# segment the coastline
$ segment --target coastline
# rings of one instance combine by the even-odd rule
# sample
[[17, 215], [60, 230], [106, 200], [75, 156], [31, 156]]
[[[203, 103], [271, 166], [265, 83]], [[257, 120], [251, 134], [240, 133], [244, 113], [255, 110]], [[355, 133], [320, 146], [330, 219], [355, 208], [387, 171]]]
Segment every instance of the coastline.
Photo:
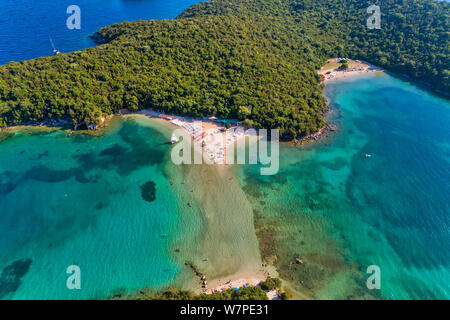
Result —
[[[224, 164], [227, 157], [227, 148], [234, 146], [237, 141], [249, 136], [245, 128], [236, 121], [227, 128], [225, 123], [229, 124], [228, 120], [220, 120], [214, 117], [198, 119], [191, 117], [185, 117], [167, 114], [149, 109], [145, 109], [136, 113], [141, 114], [154, 118], [161, 119], [167, 122], [176, 129], [182, 129], [184, 134], [188, 134], [199, 151], [200, 149], [203, 155], [203, 159], [206, 163], [217, 164]], [[178, 136], [177, 139], [175, 142], [178, 142]]]
[[[69, 135], [76, 133], [86, 134], [94, 136], [101, 135], [101, 131], [107, 127], [108, 120], [114, 117], [120, 116], [145, 115], [151, 118], [158, 119], [167, 124], [174, 129], [180, 128], [192, 138], [195, 145], [203, 151], [203, 159], [207, 162], [214, 164], [224, 164], [226, 157], [226, 150], [229, 145], [233, 146], [239, 140], [248, 136], [244, 133], [247, 128], [242, 127], [236, 121], [230, 129], [226, 129], [223, 121], [213, 117], [198, 119], [191, 117], [187, 117], [172, 115], [150, 109], [143, 109], [136, 112], [131, 112], [126, 109], [121, 109], [117, 113], [105, 117], [101, 117], [101, 123], [98, 125], [88, 125], [86, 129], [80, 131], [77, 127], [70, 128], [70, 122], [66, 120], [60, 120], [56, 121], [46, 120], [38, 122], [33, 122], [0, 128], [0, 133], [9, 129], [45, 127], [56, 128], [63, 130], [67, 130]], [[357, 60], [347, 59], [349, 66], [348, 70], [339, 70], [339, 58], [330, 58], [317, 72], [322, 78], [321, 84], [325, 86], [328, 82], [349, 79], [366, 74], [381, 73], [386, 73], [384, 69], [380, 68], [362, 60]], [[337, 130], [337, 128], [332, 124], [325, 121], [325, 125], [315, 132], [299, 139], [294, 139], [289, 142], [295, 146], [301, 146], [320, 139], [321, 137]], [[324, 118], [329, 111], [329, 103], [327, 100], [327, 108], [323, 112]], [[0, 143], [8, 138], [7, 133], [0, 138]]]
[[[351, 79], [368, 74], [386, 74], [385, 70], [377, 66], [375, 66], [367, 62], [360, 60], [356, 60], [345, 58], [349, 65], [348, 70], [342, 70], [337, 66], [341, 63], [337, 61], [342, 58], [330, 58], [317, 72], [322, 78], [321, 84], [325, 87], [329, 82], [340, 81], [347, 79]], [[332, 123], [325, 121], [325, 125], [316, 132], [313, 133], [300, 139], [295, 139], [291, 142], [295, 147], [310, 143], [311, 142], [317, 141], [323, 137], [335, 132], [338, 128]], [[323, 114], [325, 119], [330, 110], [330, 103], [327, 97], [324, 96], [327, 101], [327, 107]]]
[[[264, 17], [282, 23], [286, 12], [288, 27], [303, 40], [314, 39], [314, 46], [304, 44], [305, 55], [320, 68], [318, 51], [333, 47], [336, 38], [345, 50], [382, 64], [386, 70], [361, 60], [344, 59], [350, 63], [347, 70], [339, 69], [338, 58], [330, 58], [317, 72], [323, 81], [312, 81], [307, 89], [315, 88], [314, 97], [325, 98], [316, 114], [320, 120], [303, 132], [313, 133], [282, 143], [280, 175], [267, 178], [252, 174], [251, 169], [225, 164], [227, 149], [246, 137], [239, 125], [229, 130], [232, 139], [227, 140], [225, 125], [205, 117], [200, 126], [194, 117], [166, 114], [148, 109], [121, 112], [113, 107], [123, 108], [127, 103], [106, 94], [101, 94], [106, 106], [93, 118], [74, 126], [71, 116], [34, 122], [21, 123], [0, 128], [0, 146], [14, 150], [15, 158], [8, 157], [1, 175], [0, 193], [17, 184], [18, 198], [2, 198], [3, 208], [22, 213], [46, 212], [48, 207], [58, 214], [28, 221], [30, 226], [46, 227], [40, 238], [48, 238], [48, 242], [35, 242], [36, 257], [45, 249], [56, 252], [66, 237], [56, 238], [51, 218], [72, 210], [66, 203], [73, 201], [74, 216], [56, 225], [55, 231], [63, 230], [75, 234], [76, 226], [86, 220], [86, 234], [107, 244], [100, 251], [126, 262], [138, 256], [150, 256], [155, 250], [148, 250], [148, 243], [161, 248], [173, 263], [164, 273], [176, 275], [161, 287], [145, 281], [144, 271], [166, 280], [165, 275], [153, 272], [153, 261], [147, 260], [128, 269], [111, 264], [96, 255], [91, 257], [120, 272], [108, 274], [97, 268], [97, 277], [122, 293], [112, 296], [97, 296], [101, 299], [141, 299], [169, 288], [192, 290], [197, 294], [211, 294], [224, 290], [257, 285], [268, 278], [281, 277], [286, 286], [295, 292], [295, 299], [445, 299], [447, 292], [444, 279], [448, 276], [445, 266], [446, 209], [445, 190], [445, 156], [448, 138], [445, 128], [446, 110], [437, 109], [429, 99], [421, 100], [411, 93], [410, 99], [391, 83], [376, 85], [392, 75], [447, 100], [450, 93], [433, 88], [443, 83], [441, 75], [447, 68], [437, 59], [448, 55], [438, 38], [429, 36], [445, 31], [434, 14], [427, 17], [433, 21], [428, 35], [414, 26], [429, 13], [430, 5], [425, 11], [393, 8], [385, 10], [392, 33], [383, 27], [384, 38], [367, 36], [356, 20], [348, 4], [334, 16], [328, 7], [294, 8], [265, 11], [277, 5], [262, 3], [241, 19]], [[150, 157], [160, 152], [167, 163], [155, 164], [155, 170], [138, 172], [139, 178], [156, 181], [159, 195], [172, 194], [164, 203], [177, 204], [180, 221], [197, 217], [198, 230], [181, 222], [175, 231], [147, 227], [143, 221], [169, 216], [173, 207], [160, 207], [152, 213], [148, 208], [136, 207], [136, 213], [149, 211], [146, 217], [132, 216], [125, 208], [137, 202], [142, 181], [138, 179], [126, 186], [127, 176], [107, 176], [114, 166], [138, 167], [131, 161], [138, 159], [147, 167]], [[208, 165], [175, 165], [170, 161], [173, 131], [184, 130], [185, 136], [212, 162]], [[158, 140], [147, 134], [129, 143], [116, 139], [109, 143], [96, 143], [126, 122], [154, 128], [162, 134]], [[122, 213], [127, 213], [129, 223], [116, 223], [131, 230], [122, 236], [108, 238], [90, 228], [98, 214], [95, 210], [104, 210], [104, 221], [112, 221]], [[189, 18], [188, 22], [203, 19], [202, 15], [221, 18], [220, 5], [202, 2], [188, 7], [175, 17], [163, 12], [161, 19]], [[160, 90], [159, 83], [176, 84], [161, 77], [155, 86], [137, 81], [142, 75], [139, 70], [124, 79], [130, 83], [125, 92], [133, 95], [138, 90]], [[382, 290], [366, 290], [367, 265], [379, 265], [383, 271]], [[71, 180], [86, 178], [79, 197], [71, 188], [73, 184], [70, 180], [59, 190], [52, 187], [50, 179], [59, 180], [67, 173], [79, 175]], [[143, 230], [142, 242], [127, 255], [113, 249], [128, 241], [136, 243], [133, 222]], [[121, 277], [120, 270], [125, 275], [135, 274], [138, 280], [132, 289], [121, 289], [112, 280]], [[29, 278], [17, 279], [30, 288], [59, 274], [59, 270], [46, 273], [45, 263], [41, 275], [28, 284]], [[71, 38], [61, 37], [50, 24], [48, 31], [63, 54], [72, 54], [72, 50], [64, 50], [58, 42], [80, 45]], [[83, 50], [114, 40], [99, 38], [99, 29], [90, 28], [89, 43]], [[72, 240], [74, 253], [89, 256], [89, 247], [97, 248], [95, 241], [83, 250], [78, 239]], [[103, 86], [122, 75], [104, 77], [95, 60], [91, 63]], [[180, 63], [172, 64], [199, 79], [207, 65], [200, 65], [199, 72]], [[346, 27], [326, 37], [320, 35], [335, 21]], [[45, 140], [54, 136], [71, 143], [54, 148]], [[239, 20], [247, 5], [235, 9], [230, 3], [230, 17]], [[142, 34], [132, 35], [121, 49], [123, 55]], [[155, 46], [143, 45], [134, 56], [154, 52]], [[83, 268], [83, 290], [88, 282], [83, 261], [69, 257]], [[108, 14], [103, 9], [103, 16], [112, 17], [119, 23], [136, 20]], [[138, 19], [154, 19], [152, 11], [160, 15], [160, 10], [134, 10], [137, 16], [149, 11], [151, 16]], [[156, 148], [150, 153], [139, 152], [140, 142]], [[32, 45], [18, 46], [17, 54], [33, 52]], [[18, 229], [18, 248], [24, 233], [29, 238], [32, 230]], [[14, 227], [20, 225], [26, 214], [21, 214], [11, 219]], [[399, 17], [410, 21], [408, 26], [394, 26]], [[51, 78], [55, 75], [50, 66], [39, 70]], [[93, 206], [80, 211], [75, 202], [85, 202]], [[95, 208], [97, 190], [107, 190]], [[50, 271], [59, 261], [45, 257]], [[155, 179], [160, 173], [167, 177], [167, 183], [158, 183]], [[23, 146], [28, 137], [35, 138], [36, 144]], [[124, 153], [124, 144], [130, 151], [128, 158], [116, 156]], [[143, 67], [129, 57], [131, 67]], [[121, 74], [129, 68], [115, 65]], [[119, 12], [126, 12], [126, 5], [120, 3]], [[77, 68], [82, 64], [76, 60], [70, 67]], [[103, 179], [105, 183], [96, 185], [90, 182]], [[61, 110], [67, 110], [68, 104], [59, 104]], [[134, 191], [124, 198], [125, 189]], [[159, 245], [158, 238], [164, 238], [164, 246]], [[33, 291], [38, 298], [45, 292]], [[182, 239], [184, 232], [194, 236]], [[35, 28], [37, 39], [42, 29]], [[402, 75], [387, 70], [402, 70]], [[395, 43], [396, 38], [410, 41]], [[18, 87], [22, 85], [9, 85], [6, 89]], [[29, 209], [21, 202], [33, 204]], [[309, 13], [315, 19], [305, 20]], [[234, 34], [240, 28], [229, 28]], [[402, 285], [405, 293], [398, 295]], [[31, 88], [40, 86], [37, 80]], [[251, 96], [253, 91], [242, 90]], [[34, 42], [25, 36], [22, 40]], [[274, 40], [281, 47], [285, 44]]]
[[[317, 263], [317, 257], [324, 255], [323, 260], [329, 259], [337, 262], [337, 269], [346, 270], [345, 272], [351, 274], [356, 278], [358, 277], [358, 272], [354, 264], [350, 263], [346, 260], [338, 242], [331, 237], [324, 235], [324, 242], [330, 244], [331, 248], [320, 246], [312, 252], [303, 252], [305, 248], [296, 248], [294, 250], [283, 241], [273, 247], [274, 243], [279, 237], [284, 238], [279, 233], [279, 228], [286, 228], [285, 232], [290, 232], [289, 227], [284, 227], [274, 219], [270, 219], [260, 212], [264, 210], [260, 207], [257, 194], [249, 193], [250, 201], [254, 206], [255, 216], [255, 227], [260, 245], [260, 249], [263, 261], [265, 266], [269, 266], [277, 271], [277, 276], [286, 281], [285, 285], [294, 293], [294, 299], [311, 299], [328, 297], [316, 287], [321, 285], [314, 283], [315, 276], [309, 274], [311, 265]], [[330, 100], [325, 96], [327, 103], [327, 108], [323, 113], [325, 120], [325, 125], [316, 132], [301, 139], [291, 141], [287, 145], [290, 147], [301, 147], [305, 145], [310, 147], [323, 140], [325, 144], [329, 137], [334, 133], [341, 130], [336, 124], [327, 119], [333, 111], [330, 104]], [[340, 81], [347, 79], [351, 79], [370, 74], [386, 73], [382, 69], [369, 64], [364, 63], [363, 70], [347, 71], [336, 70], [333, 78], [323, 81], [324, 87], [333, 80]], [[298, 290], [297, 285], [301, 282], [305, 281], [303, 271], [313, 279], [308, 279], [308, 290]], [[305, 221], [297, 221], [296, 225], [302, 229], [310, 223]], [[317, 72], [324, 74], [336, 68], [323, 68]], [[352, 288], [351, 295], [356, 294], [357, 296], [358, 289]], [[314, 223], [326, 225], [326, 220], [318, 221]], [[375, 297], [368, 295], [360, 295], [372, 300]], [[291, 215], [289, 219], [297, 220], [299, 218]], [[333, 278], [334, 270], [327, 277]], [[352, 60], [352, 63], [361, 64], [361, 62]], [[299, 249], [302, 253], [299, 259], [298, 252]], [[285, 256], [291, 256], [287, 260]], [[253, 201], [250, 198], [256, 197]], [[365, 69], [370, 67], [370, 71]], [[262, 206], [266, 202], [264, 199]]]
[[[269, 277], [274, 277], [278, 274], [272, 270], [263, 266], [260, 255], [253, 219], [253, 213], [251, 206], [238, 182], [230, 165], [211, 165], [207, 164], [190, 166], [177, 166], [182, 175], [174, 174], [174, 164], [169, 161], [163, 169], [173, 185], [183, 189], [180, 204], [192, 209], [186, 211], [186, 215], [199, 204], [198, 213], [202, 221], [203, 229], [198, 235], [196, 241], [197, 245], [190, 247], [188, 243], [181, 241], [175, 241], [168, 253], [177, 263], [180, 267], [179, 273], [171, 283], [158, 287], [143, 287], [131, 292], [109, 297], [115, 299], [139, 299], [172, 288], [194, 291], [197, 294], [210, 292], [218, 290], [228, 282], [234, 287], [240, 287], [244, 285], [262, 281]], [[157, 124], [163, 134], [169, 138], [172, 130], [179, 127], [169, 121], [159, 117], [150, 117], [147, 111], [138, 114], [132, 113], [126, 114], [122, 117], [140, 117], [143, 121]], [[205, 287], [202, 276], [207, 279]]]
[[[248, 282], [252, 279], [264, 280], [265, 276], [258, 248], [258, 243], [254, 229], [252, 210], [242, 190], [237, 183], [230, 166], [211, 165], [179, 166], [174, 165], [169, 159], [161, 168], [168, 181], [168, 185], [173, 185], [174, 191], [178, 194], [174, 203], [178, 204], [180, 221], [179, 228], [188, 228], [183, 231], [173, 231], [164, 236], [168, 242], [167, 255], [178, 265], [176, 277], [166, 284], [146, 287], [145, 283], [141, 286], [135, 288], [130, 291], [118, 289], [104, 297], [96, 296], [96, 298], [142, 298], [142, 292], [152, 292], [164, 290], [167, 286], [191, 290], [199, 293], [203, 292], [201, 281], [187, 262], [192, 262], [201, 273], [206, 275], [209, 281], [207, 289], [212, 289], [230, 280], [234, 283], [241, 281]], [[117, 133], [128, 117], [139, 124], [157, 129], [163, 136], [161, 145], [165, 144], [164, 149], [170, 150], [170, 135], [176, 126], [168, 121], [158, 118], [151, 118], [144, 114], [127, 114], [122, 117], [113, 117], [106, 127], [106, 131], [101, 130], [106, 137]], [[198, 216], [198, 223], [194, 226], [183, 224], [184, 215], [189, 221], [193, 215]], [[31, 128], [25, 128], [23, 135], [27, 135], [28, 130], [45, 131], [46, 127]], [[180, 236], [186, 231], [194, 235], [188, 240]], [[52, 127], [51, 132], [59, 131], [63, 137], [68, 133]], [[86, 142], [91, 141], [95, 144], [98, 139], [88, 137]], [[197, 227], [202, 229], [199, 233]]]
[[197, 276], [199, 285], [192, 289], [197, 292], [202, 292], [231, 280], [243, 279], [264, 279], [267, 271], [263, 268], [254, 225], [252, 208], [236, 179], [229, 165], [220, 166], [200, 165], [186, 168], [184, 178], [187, 184], [193, 188], [193, 195], [201, 206], [205, 228], [200, 237], [198, 246], [194, 255], [198, 257], [194, 263], [201, 274], [205, 276], [208, 282], [206, 286], [202, 288], [202, 278]]
[[[197, 292], [211, 292], [214, 290], [219, 290], [228, 286], [241, 286], [247, 283], [254, 283], [267, 279], [267, 270], [260, 268], [261, 262], [257, 268], [258, 262], [250, 268], [239, 269], [235, 272], [230, 274], [219, 274], [211, 276], [210, 282], [208, 285], [208, 290], [198, 289], [199, 283], [193, 284]], [[154, 114], [149, 112], [149, 110], [142, 110], [141, 112], [124, 114], [124, 116], [134, 116], [139, 115], [148, 116], [160, 123], [163, 123], [173, 128], [177, 128], [178, 126], [160, 117], [158, 113]], [[227, 170], [222, 168], [219, 173], [219, 181], [226, 180]], [[315, 138], [311, 138], [315, 140], [327, 130], [327, 126], [326, 126], [320, 130], [319, 133], [315, 133]], [[200, 201], [204, 201], [204, 194], [199, 195]], [[189, 185], [196, 186], [195, 182]], [[218, 226], [217, 230], [219, 230], [221, 226]], [[214, 129], [220, 128], [219, 126], [216, 128], [211, 128]], [[209, 210], [204, 210], [202, 211], [206, 212]], [[204, 181], [204, 178], [199, 180]], [[227, 165], [223, 168], [229, 167]], [[254, 225], [253, 221], [251, 225]], [[209, 241], [205, 241], [206, 244]], [[195, 276], [193, 282], [195, 282]]]
[[[226, 282], [230, 280], [234, 283], [242, 283], [242, 281], [249, 282], [253, 281], [256, 273], [247, 272], [239, 271], [228, 276], [223, 276], [209, 280], [208, 286], [208, 290], [215, 289], [219, 289], [224, 286]], [[176, 126], [165, 120], [157, 118], [153, 118], [152, 122], [153, 121], [163, 124], [168, 127], [175, 128]], [[227, 171], [228, 166], [214, 166], [216, 169], [221, 168], [220, 171]], [[194, 276], [192, 276], [193, 282], [197, 282], [192, 285], [195, 285], [198, 289], [199, 283], [198, 279]], [[308, 257], [307, 255], [306, 260], [302, 254], [301, 258], [308, 264]], [[293, 265], [299, 268], [303, 268], [306, 266], [296, 266], [294, 263]], [[130, 116], [136, 116], [136, 114], [130, 114]], [[290, 264], [292, 261], [289, 261]]]
[[[374, 73], [385, 73], [385, 70], [379, 67], [373, 65], [367, 62], [360, 60], [356, 60], [345, 58], [346, 59], [338, 58], [331, 58], [327, 60], [325, 65], [321, 67], [321, 69], [317, 71], [322, 78], [322, 83], [326, 84], [327, 82], [341, 79], [350, 78], [360, 75]], [[348, 65], [348, 69], [340, 69], [341, 62], [339, 61], [343, 61], [345, 60]]]

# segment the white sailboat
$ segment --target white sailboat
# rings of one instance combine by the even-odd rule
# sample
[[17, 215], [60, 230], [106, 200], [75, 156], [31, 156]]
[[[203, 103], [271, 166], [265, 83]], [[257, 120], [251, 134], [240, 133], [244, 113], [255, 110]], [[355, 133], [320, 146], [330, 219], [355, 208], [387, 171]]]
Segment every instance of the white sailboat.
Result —
[[56, 49], [53, 42], [51, 37], [49, 35], [49, 39], [51, 43], [53, 50], [53, 54], [56, 55], [60, 54], [60, 51]]

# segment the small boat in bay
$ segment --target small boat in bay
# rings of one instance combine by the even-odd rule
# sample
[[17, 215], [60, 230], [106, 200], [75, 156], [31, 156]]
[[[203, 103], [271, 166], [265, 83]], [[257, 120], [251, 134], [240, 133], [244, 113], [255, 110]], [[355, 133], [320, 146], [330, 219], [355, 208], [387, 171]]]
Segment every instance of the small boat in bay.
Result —
[[52, 38], [49, 36], [49, 39], [51, 43], [51, 45], [53, 49], [53, 55], [57, 55], [60, 54], [60, 51], [55, 48]]

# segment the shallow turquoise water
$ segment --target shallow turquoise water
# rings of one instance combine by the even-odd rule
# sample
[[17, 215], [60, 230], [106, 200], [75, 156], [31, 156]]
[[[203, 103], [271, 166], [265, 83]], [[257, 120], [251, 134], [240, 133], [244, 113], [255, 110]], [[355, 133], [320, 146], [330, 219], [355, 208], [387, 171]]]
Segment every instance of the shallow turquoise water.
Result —
[[[450, 132], [449, 102], [392, 77], [368, 75], [363, 82], [358, 79], [329, 83], [325, 91], [334, 109], [329, 119], [340, 127], [328, 140], [300, 149], [281, 147], [281, 170], [277, 176], [261, 177], [257, 167], [246, 168], [241, 176], [244, 189], [256, 211], [276, 225], [279, 260], [282, 267], [298, 255], [303, 257], [307, 271], [297, 270], [304, 284], [297, 284], [315, 298], [346, 298], [350, 295], [363, 296], [368, 293], [365, 284], [367, 265], [379, 265], [382, 273], [382, 296], [396, 299], [449, 298], [450, 268], [449, 230], [450, 194], [449, 190]], [[199, 214], [186, 214], [185, 193], [190, 193], [182, 185], [174, 186], [169, 182], [182, 175], [168, 161], [167, 138], [148, 123], [129, 120], [110, 128], [107, 135], [97, 138], [77, 136], [68, 137], [64, 132], [34, 135], [26, 130], [0, 144], [0, 299], [60, 298], [67, 299], [103, 298], [119, 292], [128, 292], [145, 287], [156, 287], [173, 283], [181, 273], [182, 259], [177, 260], [172, 251], [181, 242], [195, 245], [204, 222]], [[50, 35], [59, 51], [68, 52], [94, 45], [88, 36], [100, 27], [124, 20], [172, 18], [198, 0], [144, 1], [82, 1], [78, 3], [82, 11], [82, 28], [79, 32], [65, 28], [66, 8], [72, 3], [64, 0], [39, 2], [0, 0], [0, 64], [51, 54]], [[81, 267], [82, 291], [71, 291], [66, 288], [66, 267], [73, 264]], [[140, 186], [152, 180], [156, 187], [155, 201], [150, 203], [142, 198]], [[202, 209], [193, 202], [193, 211]]]
[[[139, 119], [118, 120], [108, 130], [107, 135], [99, 137], [68, 136], [63, 132], [31, 135], [26, 129], [0, 144], [0, 232], [2, 239], [0, 246], [0, 298], [12, 299], [79, 299], [104, 298], [119, 292], [128, 292], [146, 287], [156, 287], [174, 282], [181, 264], [176, 262], [172, 254], [174, 243], [181, 239], [188, 242], [196, 237], [202, 224], [197, 215], [182, 215], [185, 206], [180, 204], [183, 191], [171, 185], [167, 170], [169, 150], [168, 137], [153, 128], [150, 121]], [[66, 286], [66, 268], [70, 265], [78, 265], [81, 270], [82, 290], [68, 290]], [[141, 186], [150, 180], [156, 185], [155, 201], [149, 202], [142, 197]], [[170, 172], [175, 173], [176, 168], [171, 168]]]
[[[147, 124], [126, 123], [100, 138], [68, 136], [62, 132], [35, 136], [25, 131], [0, 144], [0, 230], [2, 237], [0, 244], [0, 298], [83, 298], [102, 298], [118, 292], [169, 284], [179, 275], [179, 264], [172, 259], [170, 248], [176, 243], [195, 238], [202, 225], [199, 217], [193, 214], [180, 220], [184, 205], [179, 202], [185, 188], [169, 186], [167, 168], [168, 146], [164, 144], [167, 138]], [[88, 35], [107, 25], [128, 20], [173, 18], [199, 0], [137, 1], [115, 0], [111, 1], [93, 0], [76, 2], [81, 10], [81, 30], [69, 30], [66, 26], [66, 8], [73, 3], [65, 0], [49, 1], [20, 1], [0, 0], [0, 64], [51, 55], [50, 36], [60, 52], [70, 52], [95, 45]], [[82, 274], [82, 291], [68, 291], [65, 285], [66, 267], [71, 264], [79, 264]], [[156, 200], [150, 204], [142, 200], [140, 186], [150, 180], [156, 184]], [[178, 232], [181, 224], [186, 234]]]
[[[258, 166], [238, 168], [240, 180], [254, 211], [258, 230], [268, 226], [263, 235], [274, 235], [267, 243], [278, 257], [277, 266], [286, 280], [295, 271], [296, 289], [303, 290], [308, 298], [349, 298], [373, 295], [365, 286], [367, 265], [378, 265], [381, 269], [382, 296], [395, 299], [448, 298], [449, 268], [449, 131], [449, 103], [409, 84], [386, 75], [371, 76], [328, 84], [326, 91], [334, 110], [328, 118], [338, 126], [338, 131], [323, 141], [300, 148], [281, 146], [281, 170], [276, 176], [260, 176]], [[204, 258], [199, 240], [204, 232], [204, 215], [211, 215], [214, 210], [192, 200], [192, 187], [184, 185], [182, 169], [170, 164], [170, 130], [140, 117], [115, 120], [102, 137], [69, 136], [61, 131], [48, 133], [23, 130], [0, 144], [0, 235], [0, 299], [54, 298], [71, 299], [102, 298], [147, 287], [155, 288], [178, 282], [179, 277], [193, 278], [192, 273], [185, 273], [184, 260]], [[81, 267], [82, 290], [69, 291], [66, 287], [66, 267], [74, 264]], [[154, 202], [148, 202], [143, 198], [141, 186], [152, 180], [156, 188]], [[299, 255], [305, 263], [302, 267], [292, 269], [292, 262]], [[174, 254], [181, 243], [184, 251]], [[193, 202], [188, 211], [186, 201]]]
[[[338, 126], [338, 131], [322, 142], [302, 148], [281, 147], [281, 169], [278, 175], [271, 177], [259, 177], [257, 168], [249, 167], [242, 174], [242, 182], [260, 215], [268, 221], [277, 221], [276, 230], [280, 230], [277, 245], [280, 252], [278, 259], [279, 267], [289, 268], [283, 260], [285, 254], [292, 261], [297, 254], [305, 257], [305, 270], [297, 269], [299, 277], [306, 282], [297, 289], [308, 291], [318, 298], [348, 298], [352, 287], [359, 297], [372, 293], [365, 286], [368, 265], [378, 265], [381, 269], [381, 292], [384, 297], [396, 299], [448, 299], [450, 295], [450, 249], [448, 245], [450, 240], [449, 143], [450, 103], [410, 84], [386, 75], [367, 75], [356, 78], [327, 84], [325, 93], [330, 100], [333, 111], [328, 118]], [[315, 277], [307, 270], [308, 266], [315, 266]], [[340, 256], [350, 265], [344, 268], [340, 262]], [[364, 154], [371, 154], [372, 158], [366, 158]]]

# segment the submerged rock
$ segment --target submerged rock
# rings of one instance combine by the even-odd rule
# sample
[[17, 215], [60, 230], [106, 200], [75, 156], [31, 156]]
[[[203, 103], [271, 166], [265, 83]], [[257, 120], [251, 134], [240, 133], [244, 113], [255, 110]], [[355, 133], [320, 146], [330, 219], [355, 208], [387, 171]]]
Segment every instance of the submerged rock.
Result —
[[156, 197], [156, 186], [154, 182], [153, 181], [149, 181], [147, 182], [141, 186], [141, 195], [144, 200], [148, 202], [151, 202], [155, 201]]
[[15, 293], [20, 286], [22, 282], [21, 281], [23, 277], [29, 270], [32, 260], [30, 259], [25, 259], [21, 260], [17, 260], [3, 269], [0, 276], [0, 300], [9, 294]]

